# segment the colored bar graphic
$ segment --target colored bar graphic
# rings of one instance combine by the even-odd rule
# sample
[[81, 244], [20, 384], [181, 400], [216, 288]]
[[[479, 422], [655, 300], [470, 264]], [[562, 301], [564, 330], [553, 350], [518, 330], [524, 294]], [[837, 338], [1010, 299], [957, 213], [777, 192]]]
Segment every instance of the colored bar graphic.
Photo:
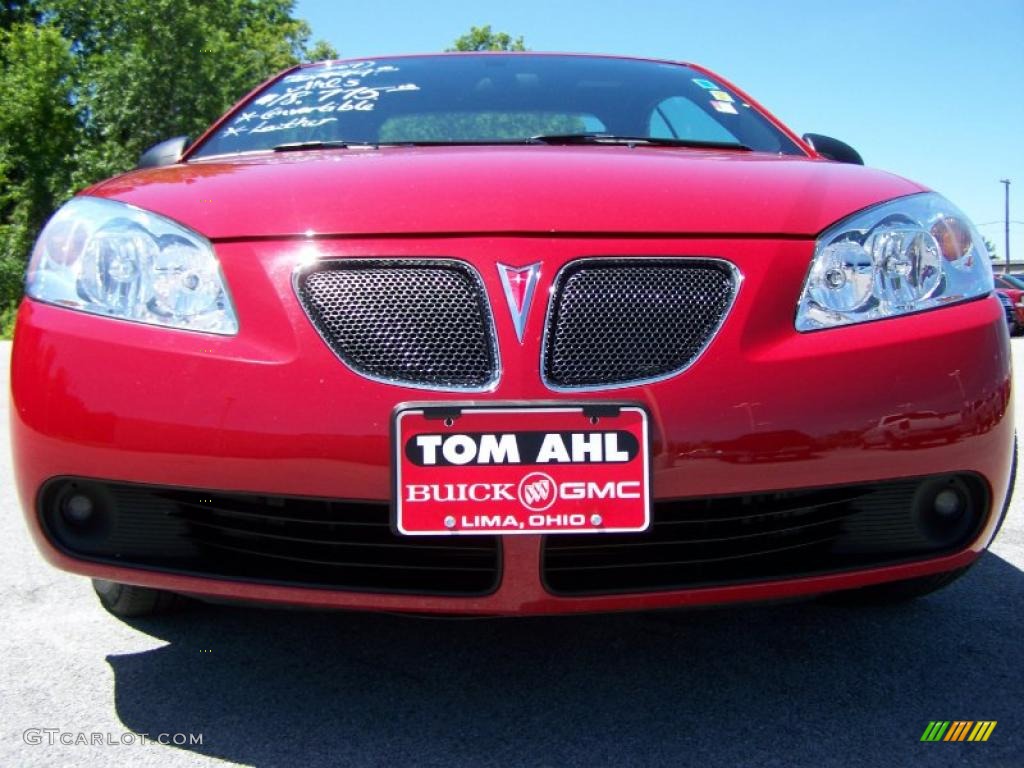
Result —
[[998, 721], [930, 721], [920, 739], [921, 742], [935, 742], [939, 741], [954, 742], [970, 741], [975, 742], [988, 741]]
[[949, 721], [930, 721], [920, 741], [940, 741], [950, 725]]
[[973, 723], [970, 721], [954, 721], [944, 741], [962, 741], [965, 737], [969, 728]]
[[978, 733], [977, 737], [971, 740], [978, 741], [987, 741], [994, 729], [998, 721], [979, 721], [977, 729]]

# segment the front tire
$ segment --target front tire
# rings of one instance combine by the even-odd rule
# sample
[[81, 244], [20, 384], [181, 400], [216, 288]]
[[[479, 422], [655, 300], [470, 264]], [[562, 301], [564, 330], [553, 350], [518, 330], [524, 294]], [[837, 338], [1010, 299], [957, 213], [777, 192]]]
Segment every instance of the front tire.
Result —
[[92, 579], [93, 587], [103, 606], [110, 613], [120, 618], [136, 618], [166, 614], [180, 607], [184, 601], [182, 597], [174, 593], [156, 589], [97, 579]]

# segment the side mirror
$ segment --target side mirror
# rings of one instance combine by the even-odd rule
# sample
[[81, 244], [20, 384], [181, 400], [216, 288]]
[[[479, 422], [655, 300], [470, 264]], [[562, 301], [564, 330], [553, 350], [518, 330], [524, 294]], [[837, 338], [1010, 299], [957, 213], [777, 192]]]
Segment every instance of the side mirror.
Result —
[[812, 146], [820, 155], [837, 162], [864, 165], [864, 161], [859, 153], [849, 145], [835, 138], [819, 134], [807, 133], [802, 136], [803, 140]]
[[141, 155], [137, 165], [139, 169], [165, 166], [175, 164], [180, 160], [189, 140], [187, 136], [178, 136], [159, 143], [149, 148]]

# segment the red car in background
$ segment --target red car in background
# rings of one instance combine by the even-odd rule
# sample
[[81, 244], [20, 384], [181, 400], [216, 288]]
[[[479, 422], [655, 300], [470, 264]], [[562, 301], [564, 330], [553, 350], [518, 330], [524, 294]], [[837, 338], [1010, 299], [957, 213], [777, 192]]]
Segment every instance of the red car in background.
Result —
[[1013, 336], [1016, 331], [1018, 326], [1017, 320], [1016, 309], [1012, 299], [1004, 291], [996, 289], [995, 293], [1000, 302], [1003, 306], [1008, 329]]
[[1000, 274], [996, 273], [994, 279], [996, 288], [1011, 299], [1014, 309], [1014, 324], [1012, 330], [1012, 335], [1019, 335], [1024, 333], [1024, 279], [1011, 274]]
[[159, 612], [184, 595], [310, 606], [479, 615], [628, 610], [835, 593], [886, 600], [926, 594], [962, 574], [989, 547], [1007, 507], [1015, 463], [1008, 333], [983, 242], [969, 221], [950, 201], [911, 181], [865, 167], [850, 146], [821, 135], [798, 137], [726, 80], [696, 65], [614, 57], [500, 53], [395, 57], [301, 65], [257, 88], [196, 141], [170, 140], [143, 155], [140, 169], [92, 186], [68, 203], [49, 221], [32, 254], [13, 347], [11, 430], [19, 492], [35, 541], [50, 563], [92, 578], [104, 606], [122, 616]]

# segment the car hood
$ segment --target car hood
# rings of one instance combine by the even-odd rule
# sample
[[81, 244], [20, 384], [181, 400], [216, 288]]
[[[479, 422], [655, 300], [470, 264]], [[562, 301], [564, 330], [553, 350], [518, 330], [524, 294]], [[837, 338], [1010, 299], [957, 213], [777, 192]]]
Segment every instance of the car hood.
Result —
[[878, 202], [924, 190], [918, 185], [881, 171], [809, 158], [751, 153], [649, 147], [581, 146], [478, 146], [323, 150], [211, 159], [131, 172], [94, 186], [84, 193], [120, 200], [170, 217], [213, 239], [307, 235], [438, 234], [449, 233], [608, 233], [784, 236], [811, 237], [844, 216]]

